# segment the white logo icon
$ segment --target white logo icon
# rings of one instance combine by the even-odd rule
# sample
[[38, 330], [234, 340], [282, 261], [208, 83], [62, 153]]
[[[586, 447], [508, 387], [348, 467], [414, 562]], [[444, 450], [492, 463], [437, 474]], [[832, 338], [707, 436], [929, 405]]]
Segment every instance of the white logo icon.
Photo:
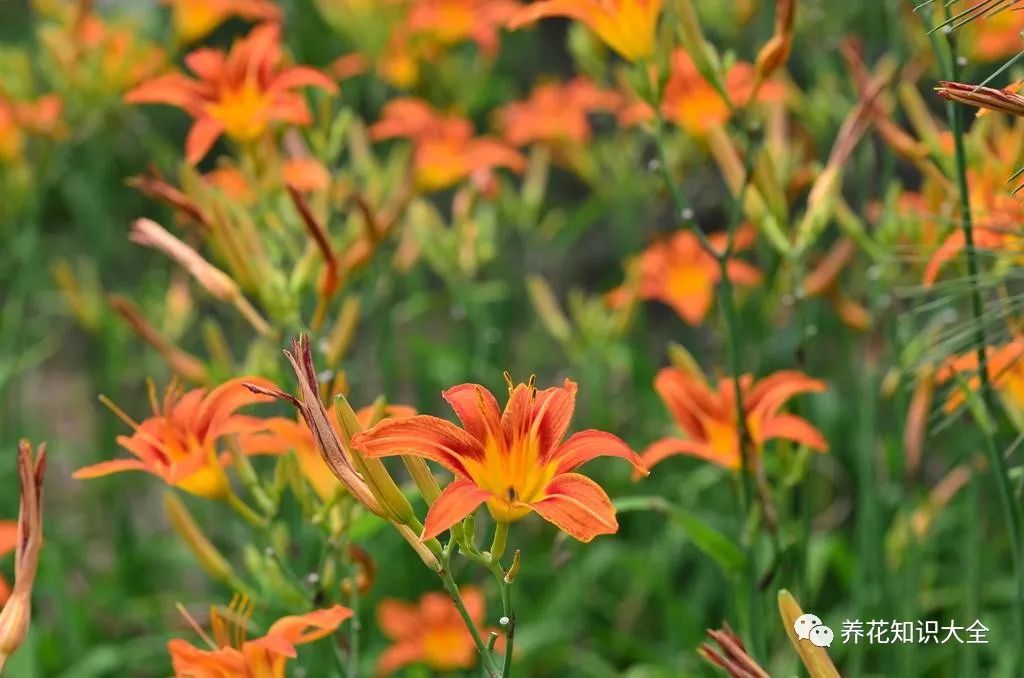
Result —
[[814, 645], [818, 647], [830, 647], [834, 639], [834, 635], [832, 629], [824, 625], [819, 617], [810, 613], [802, 615], [795, 620], [794, 625], [794, 631], [797, 637], [801, 640], [808, 640]]

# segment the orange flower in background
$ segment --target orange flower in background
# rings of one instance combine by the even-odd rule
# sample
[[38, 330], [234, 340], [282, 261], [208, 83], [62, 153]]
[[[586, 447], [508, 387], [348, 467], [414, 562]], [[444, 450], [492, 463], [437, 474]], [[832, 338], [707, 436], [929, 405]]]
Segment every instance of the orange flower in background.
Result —
[[448, 188], [469, 177], [478, 177], [500, 167], [516, 171], [522, 170], [526, 160], [517, 151], [501, 142], [487, 137], [474, 137], [473, 125], [464, 118], [455, 115], [443, 116], [422, 100], [410, 98], [391, 100], [384, 108], [382, 118], [370, 128], [372, 139], [406, 138], [412, 141], [414, 149], [413, 168], [417, 185], [426, 192]]
[[253, 606], [246, 598], [236, 596], [229, 608], [222, 611], [212, 606], [210, 613], [212, 637], [208, 636], [195, 621], [186, 615], [188, 621], [211, 649], [200, 649], [181, 639], [172, 639], [167, 646], [176, 676], [271, 678], [285, 678], [287, 660], [297, 656], [296, 646], [313, 642], [334, 633], [340, 624], [353, 615], [352, 611], [339, 605], [301, 615], [283, 617], [270, 626], [265, 636], [252, 640], [246, 639]]
[[595, 33], [601, 40], [627, 60], [635, 62], [652, 56], [654, 52], [657, 25], [664, 0], [540, 0], [525, 7], [513, 16], [508, 25], [512, 30], [541, 19], [555, 17], [565, 17], [582, 23]]
[[194, 80], [181, 73], [170, 73], [143, 84], [124, 95], [127, 103], [161, 103], [181, 108], [196, 119], [186, 139], [186, 160], [193, 165], [204, 157], [219, 137], [224, 134], [239, 142], [250, 142], [265, 134], [273, 121], [305, 126], [311, 122], [311, 115], [305, 100], [295, 89], [306, 86], [318, 87], [332, 93], [337, 91], [337, 86], [328, 76], [310, 67], [298, 66], [282, 68], [283, 55], [280, 43], [280, 26], [263, 24], [234, 44], [229, 53], [204, 48], [192, 52], [185, 57], [185, 63], [199, 78]]
[[125, 471], [143, 471], [160, 477], [168, 484], [206, 498], [221, 498], [231, 490], [223, 467], [230, 463], [230, 456], [219, 456], [217, 444], [221, 437], [239, 434], [240, 452], [254, 454], [265, 452], [264, 446], [273, 444], [273, 437], [254, 435], [266, 429], [264, 420], [236, 413], [239, 408], [257, 403], [272, 402], [272, 398], [252, 392], [243, 385], [247, 382], [272, 388], [272, 382], [256, 377], [242, 377], [228, 381], [209, 392], [205, 389], [195, 389], [183, 394], [173, 385], [167, 389], [163, 403], [157, 403], [154, 392], [150, 393], [153, 415], [139, 424], [111, 405], [115, 412], [135, 430], [131, 436], [119, 436], [116, 441], [136, 458], [106, 461], [80, 469], [72, 475], [77, 479], [89, 479]]
[[283, 15], [280, 9], [272, 0], [166, 0], [172, 11], [172, 21], [176, 34], [182, 42], [195, 42], [206, 36], [230, 18], [239, 17], [253, 22], [264, 21], [279, 21]]
[[551, 83], [535, 86], [527, 100], [508, 104], [497, 112], [498, 123], [506, 140], [516, 146], [538, 143], [554, 145], [584, 143], [590, 139], [592, 130], [587, 115], [597, 112], [614, 112], [622, 105], [622, 96], [617, 92], [601, 89], [587, 78], [578, 77], [564, 84]]
[[[15, 551], [18, 541], [17, 536], [17, 521], [0, 521], [0, 557], [4, 557], [9, 553]], [[10, 589], [8, 584], [4, 578], [0, 575], [0, 609], [7, 600], [10, 594]]]
[[[477, 651], [471, 635], [450, 597], [439, 592], [427, 592], [416, 604], [390, 598], [382, 600], [377, 609], [378, 622], [383, 633], [394, 642], [378, 659], [377, 674], [383, 676], [390, 675], [406, 665], [419, 663], [439, 672], [450, 672], [471, 667], [476, 663]], [[485, 601], [482, 592], [477, 587], [467, 586], [460, 591], [464, 604], [475, 626], [482, 630], [485, 614]], [[504, 640], [499, 638], [498, 645]]]
[[[1024, 338], [1017, 337], [1012, 341], [999, 347], [989, 346], [985, 349], [990, 383], [1000, 394], [1008, 406], [1017, 414], [1024, 413]], [[975, 350], [962, 355], [951, 357], [936, 371], [935, 378], [937, 383], [946, 383], [958, 378], [962, 379], [966, 388], [972, 391], [979, 391], [981, 384], [978, 356]], [[953, 412], [964, 404], [965, 396], [961, 388], [957, 387], [949, 394], [943, 408], [948, 412]]]
[[[981, 172], [969, 171], [969, 183], [971, 190], [974, 247], [979, 250], [1003, 251], [1019, 257], [1024, 248], [1024, 233], [1019, 226], [1024, 220], [1024, 204], [1006, 189], [1005, 182], [1010, 170], [1005, 174], [998, 170], [999, 164], [991, 163], [996, 170], [989, 168]], [[935, 282], [941, 269], [958, 255], [965, 248], [965, 238], [962, 230], [958, 227], [941, 243], [927, 263], [923, 280], [925, 286], [929, 287]], [[1016, 152], [1011, 149], [1002, 149], [1003, 153]]]
[[[148, 77], [161, 68], [166, 60], [163, 50], [155, 44], [142, 39], [143, 32], [132, 22], [108, 22], [95, 13], [80, 15], [78, 9], [62, 14], [57, 22], [44, 25], [40, 28], [39, 39], [48, 57], [53, 60], [57, 77], [66, 87], [109, 95], [120, 93]], [[71, 9], [70, 3], [65, 3], [64, 8]]]
[[522, 6], [515, 0], [418, 0], [411, 5], [405, 26], [411, 35], [424, 35], [444, 45], [452, 45], [468, 40], [474, 41], [485, 55], [492, 56], [497, 52], [499, 31]]
[[[298, 458], [302, 472], [313, 489], [322, 501], [330, 501], [339, 489], [343, 486], [324, 461], [318, 449], [313, 434], [304, 421], [281, 418], [272, 418], [265, 421], [267, 430], [277, 438], [275, 442], [257, 441], [261, 450], [273, 453], [283, 453], [294, 449]], [[402, 405], [390, 405], [386, 407], [381, 421], [389, 419], [405, 419], [416, 415], [415, 408]], [[375, 407], [371, 406], [357, 410], [356, 416], [360, 424], [365, 428], [369, 426], [375, 414]], [[335, 408], [329, 408], [328, 413], [330, 424], [339, 435], [341, 430]]]
[[502, 413], [492, 393], [478, 384], [463, 384], [447, 390], [443, 395], [461, 421], [463, 429], [437, 416], [418, 415], [407, 419], [386, 421], [352, 438], [352, 446], [372, 457], [399, 455], [418, 456], [439, 463], [456, 476], [428, 510], [422, 540], [432, 539], [475, 511], [485, 501], [494, 520], [503, 523], [517, 521], [532, 511], [580, 541], [588, 542], [598, 535], [616, 533], [618, 526], [613, 505], [600, 485], [573, 470], [598, 456], [612, 456], [627, 459], [639, 473], [647, 473], [643, 463], [624, 441], [609, 433], [595, 430], [580, 431], [563, 442], [574, 411], [577, 385], [569, 379], [561, 386], [538, 391], [533, 383], [513, 385], [509, 379], [509, 400]]
[[[720, 378], [716, 388], [712, 388], [701, 375], [672, 368], [663, 368], [654, 381], [655, 388], [686, 438], [664, 438], [652, 444], [641, 456], [649, 468], [666, 458], [680, 454], [691, 455], [734, 470], [739, 469], [742, 463], [735, 402], [735, 384], [732, 378]], [[762, 451], [764, 443], [773, 439], [789, 440], [821, 452], [827, 451], [828, 445], [821, 433], [803, 418], [779, 411], [788, 400], [799, 394], [825, 392], [826, 384], [795, 371], [779, 371], [757, 382], [749, 374], [739, 377], [747, 430], [758, 454]]]
[[[712, 128], [727, 123], [731, 114], [731, 107], [742, 107], [748, 103], [755, 90], [756, 74], [753, 65], [745, 62], [737, 62], [726, 73], [724, 86], [730, 102], [723, 100], [721, 93], [701, 75], [695, 63], [684, 49], [679, 48], [673, 52], [669, 78], [664, 89], [661, 106], [663, 115], [691, 135], [702, 136]], [[767, 81], [757, 91], [756, 102], [770, 102], [783, 100], [785, 94], [783, 86], [773, 81]], [[651, 119], [654, 113], [646, 103], [638, 102], [624, 112], [624, 125]]]
[[[712, 304], [715, 287], [720, 280], [721, 272], [717, 261], [702, 248], [697, 236], [687, 230], [680, 230], [665, 240], [653, 244], [638, 257], [639, 281], [637, 292], [640, 299], [660, 301], [672, 307], [682, 320], [691, 325], [698, 325], [704, 320]], [[756, 268], [740, 260], [730, 259], [727, 263], [727, 272], [731, 281], [737, 285], [752, 286], [761, 282], [761, 274]], [[743, 226], [734, 235], [733, 251], [749, 250], [756, 240], [756, 232], [752, 227]], [[609, 299], [613, 306], [620, 306], [628, 302], [629, 291], [624, 286], [612, 292]], [[727, 235], [720, 232], [709, 236], [710, 244], [719, 251], [725, 250]]]
[[972, 61], [1001, 61], [1016, 55], [1024, 46], [1021, 35], [1024, 30], [1024, 13], [1018, 8], [1005, 8], [1001, 12], [986, 12], [958, 30], [964, 55]]
[[53, 138], [62, 134], [61, 116], [63, 108], [63, 101], [59, 96], [51, 94], [40, 97], [33, 101], [15, 101], [6, 99], [0, 92], [0, 162], [12, 163], [21, 159], [23, 154], [26, 134]]

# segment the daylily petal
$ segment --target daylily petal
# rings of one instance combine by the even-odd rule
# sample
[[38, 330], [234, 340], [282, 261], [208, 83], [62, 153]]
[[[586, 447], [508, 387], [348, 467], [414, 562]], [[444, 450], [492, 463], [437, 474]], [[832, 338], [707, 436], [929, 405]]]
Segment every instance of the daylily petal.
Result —
[[602, 488], [595, 482], [583, 475], [572, 473], [555, 476], [545, 491], [545, 498], [532, 504], [531, 508], [542, 517], [581, 542], [588, 542], [598, 535], [615, 533], [618, 529], [614, 506]]
[[407, 454], [435, 461], [457, 475], [465, 477], [467, 473], [462, 458], [478, 459], [483, 456], [482, 444], [465, 431], [446, 420], [427, 415], [418, 415], [407, 419], [383, 421], [368, 431], [357, 434], [352, 440], [352, 445], [372, 458]]
[[185, 144], [186, 160], [189, 164], [194, 165], [200, 161], [209, 151], [224, 131], [223, 125], [212, 118], [205, 117], [197, 120], [188, 133]]
[[778, 438], [783, 438], [811, 448], [819, 452], [824, 452], [828, 450], [828, 443], [819, 431], [805, 419], [794, 415], [782, 414], [773, 417], [764, 424], [760, 432], [763, 441]]
[[556, 474], [574, 471], [578, 467], [597, 457], [608, 456], [623, 458], [630, 462], [638, 474], [647, 476], [649, 472], [643, 460], [620, 438], [610, 433], [597, 430], [585, 430], [574, 434], [552, 454], [552, 459], [558, 462]]
[[653, 443], [642, 453], [641, 458], [648, 468], [652, 468], [661, 461], [669, 457], [679, 455], [688, 455], [700, 458], [728, 468], [739, 468], [739, 459], [728, 458], [707, 444], [691, 440], [676, 438], [664, 438]]
[[419, 628], [419, 619], [417, 607], [410, 603], [394, 599], [385, 599], [380, 602], [377, 608], [377, 616], [378, 624], [386, 636], [392, 639], [400, 639], [415, 635]]
[[353, 616], [353, 611], [340, 605], [336, 605], [330, 608], [316, 610], [302, 615], [288, 616], [282, 618], [275, 622], [269, 629], [267, 635], [283, 637], [293, 644], [300, 645], [318, 640], [334, 632], [341, 623]]
[[443, 394], [444, 399], [448, 402], [462, 423], [466, 431], [480, 442], [485, 443], [489, 437], [498, 438], [501, 434], [500, 410], [494, 396], [485, 388], [477, 384], [462, 384], [446, 390]]
[[401, 668], [422, 661], [424, 653], [420, 642], [404, 642], [391, 645], [378, 656], [376, 670], [377, 676], [387, 676], [396, 672]]
[[431, 505], [424, 522], [424, 529], [421, 539], [426, 541], [437, 536], [468, 516], [492, 495], [469, 480], [457, 479], [448, 485]]
[[575, 400], [578, 387], [575, 382], [566, 379], [562, 387], [553, 387], [537, 392], [529, 415], [532, 422], [531, 434], [536, 436], [538, 443], [538, 451], [541, 459], [547, 459], [562, 440], [570, 426], [575, 407]]
[[106, 476], [115, 473], [126, 471], [145, 471], [149, 470], [145, 464], [138, 460], [132, 459], [120, 459], [102, 462], [79, 469], [72, 474], [72, 478], [77, 479], [88, 479]]

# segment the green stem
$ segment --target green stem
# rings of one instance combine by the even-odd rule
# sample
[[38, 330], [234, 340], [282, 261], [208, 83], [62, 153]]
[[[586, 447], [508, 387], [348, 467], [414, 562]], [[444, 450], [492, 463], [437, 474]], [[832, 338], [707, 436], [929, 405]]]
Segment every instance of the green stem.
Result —
[[[996, 416], [998, 408], [990, 379], [987, 351], [988, 340], [984, 322], [984, 309], [979, 278], [980, 269], [975, 246], [967, 171], [963, 109], [952, 102], [947, 102], [947, 112], [954, 139], [956, 179], [960, 202], [961, 230], [964, 236], [971, 310], [975, 331], [975, 343], [982, 400], [990, 416]], [[1014, 621], [1017, 638], [1024, 638], [1024, 553], [1022, 553], [1021, 518], [1013, 496], [1013, 492], [1005, 461], [995, 442], [995, 431], [981, 426], [985, 439], [987, 456], [995, 480], [1004, 518], [1011, 542], [1013, 563], [1016, 577], [1017, 593], [1014, 609]], [[955, 41], [948, 36], [950, 58], [946, 64], [947, 77], [956, 82], [959, 78], [958, 54]], [[979, 549], [982, 544], [976, 543], [972, 546]], [[1018, 654], [1022, 645], [1017, 642]]]
[[479, 654], [485, 671], [490, 678], [499, 678], [503, 675], [497, 669], [493, 655], [480, 635], [475, 623], [467, 609], [456, 584], [450, 573], [448, 558], [446, 558], [442, 570], [439, 574], [443, 585], [456, 607], [459, 614], [469, 631]]
[[[732, 283], [728, 273], [728, 262], [734, 234], [742, 215], [742, 206], [752, 174], [752, 164], [757, 144], [750, 142], [746, 152], [744, 181], [734, 200], [727, 236], [727, 245], [724, 253], [716, 250], [700, 227], [693, 221], [690, 209], [668, 166], [664, 140], [664, 125], [659, 112], [655, 117], [655, 142], [662, 176], [672, 198], [678, 219], [691, 229], [705, 251], [714, 258], [719, 267], [720, 277], [718, 290], [720, 307], [724, 318], [727, 358], [733, 381], [737, 428], [741, 458], [741, 511], [745, 518], [750, 516], [754, 493], [750, 455], [751, 441], [743, 405], [743, 396], [739, 382], [742, 370], [739, 354], [739, 325]], [[748, 611], [748, 630], [754, 656], [764, 656], [765, 650], [763, 627], [763, 601], [758, 591], [759, 581], [756, 554], [756, 543], [747, 545]]]
[[510, 678], [511, 672], [514, 638], [516, 621], [514, 612], [511, 601], [511, 591], [512, 583], [505, 580], [503, 575], [500, 581], [503, 611], [503, 617], [506, 621], [505, 625], [506, 631], [506, 641], [502, 672], [501, 674], [502, 678]]

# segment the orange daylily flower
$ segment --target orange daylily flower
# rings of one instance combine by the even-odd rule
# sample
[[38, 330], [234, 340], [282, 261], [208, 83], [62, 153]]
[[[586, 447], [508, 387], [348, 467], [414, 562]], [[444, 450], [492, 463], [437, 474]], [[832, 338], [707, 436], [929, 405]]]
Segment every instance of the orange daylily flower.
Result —
[[210, 612], [213, 637], [208, 637], [192, 619], [187, 619], [211, 649], [199, 649], [183, 639], [170, 640], [167, 646], [176, 676], [198, 676], [213, 678], [285, 678], [287, 660], [297, 656], [296, 646], [316, 641], [333, 633], [341, 623], [353, 615], [353, 611], [339, 605], [299, 615], [283, 617], [270, 626], [265, 636], [247, 641], [247, 630], [254, 606], [244, 598], [236, 597], [228, 609], [221, 611], [213, 607]]
[[553, 17], [564, 17], [579, 21], [595, 33], [601, 40], [627, 60], [634, 62], [653, 56], [654, 51], [657, 25], [664, 0], [542, 0], [528, 5], [513, 16], [509, 23], [511, 30], [538, 20]]
[[[342, 485], [326, 463], [318, 449], [314, 436], [304, 421], [277, 417], [265, 420], [267, 430], [278, 439], [272, 442], [260, 441], [259, 448], [272, 453], [284, 453], [292, 449], [296, 452], [302, 472], [318, 497], [325, 502], [331, 500]], [[381, 420], [392, 419], [405, 419], [416, 415], [415, 408], [403, 405], [388, 405]], [[370, 406], [362, 408], [356, 412], [357, 419], [364, 428], [369, 426], [375, 414], [376, 407]], [[333, 430], [340, 435], [341, 429], [335, 408], [329, 408], [328, 417]]]
[[[733, 470], [740, 469], [742, 462], [739, 432], [737, 426], [734, 379], [720, 378], [716, 388], [711, 387], [701, 375], [674, 368], [663, 368], [656, 377], [654, 387], [687, 438], [664, 438], [652, 444], [641, 456], [649, 468], [668, 457], [680, 454], [692, 455]], [[765, 442], [774, 439], [789, 440], [821, 452], [827, 451], [828, 445], [820, 432], [802, 417], [778, 412], [787, 401], [798, 394], [826, 391], [825, 383], [795, 371], [780, 371], [756, 382], [750, 374], [739, 377], [747, 430], [759, 455]]]
[[352, 445], [371, 457], [398, 455], [418, 456], [439, 463], [457, 476], [428, 509], [422, 540], [432, 539], [466, 517], [485, 502], [495, 522], [512, 523], [533, 511], [580, 541], [587, 542], [601, 534], [611, 534], [618, 530], [614, 507], [603, 489], [590, 478], [572, 471], [600, 455], [626, 458], [638, 472], [647, 474], [643, 463], [624, 441], [610, 433], [594, 430], [580, 431], [563, 442], [575, 407], [576, 383], [567, 379], [562, 386], [538, 391], [533, 383], [513, 385], [509, 379], [509, 400], [502, 413], [493, 395], [480, 384], [464, 384], [448, 389], [443, 395], [461, 421], [463, 429], [437, 416], [418, 415], [407, 419], [386, 421], [352, 438]]
[[[1020, 252], [1024, 239], [1024, 234], [1018, 226], [1024, 221], [1024, 206], [1019, 199], [1005, 189], [1006, 176], [991, 170], [978, 172], [969, 170], [969, 183], [971, 190], [974, 247], [979, 250], [1000, 250], [1015, 254]], [[965, 235], [958, 227], [941, 243], [927, 263], [923, 278], [924, 286], [929, 287], [935, 282], [942, 267], [955, 258], [965, 248]]]
[[258, 403], [272, 402], [273, 398], [250, 391], [244, 384], [251, 383], [272, 388], [272, 382], [256, 377], [241, 377], [226, 382], [211, 391], [201, 388], [182, 393], [173, 385], [167, 389], [163, 403], [157, 403], [154, 392], [149, 393], [154, 415], [138, 424], [115, 407], [115, 412], [135, 430], [131, 436], [118, 436], [117, 442], [137, 458], [106, 461], [80, 469], [72, 475], [77, 479], [89, 479], [125, 471], [143, 471], [160, 477], [168, 484], [206, 498], [222, 498], [230, 489], [223, 467], [230, 464], [230, 455], [219, 455], [217, 443], [224, 436], [239, 434], [240, 451], [248, 455], [266, 451], [263, 446], [273, 444], [273, 437], [256, 434], [267, 429], [263, 419], [236, 413], [239, 408]]
[[239, 142], [250, 142], [262, 136], [275, 121], [304, 126], [311, 122], [311, 114], [304, 98], [295, 89], [306, 86], [318, 87], [332, 93], [337, 91], [337, 85], [326, 75], [310, 67], [299, 66], [282, 67], [283, 54], [280, 43], [280, 26], [270, 24], [256, 27], [244, 38], [236, 42], [228, 53], [206, 48], [196, 50], [185, 56], [185, 64], [199, 77], [195, 80], [181, 73], [171, 73], [142, 84], [124, 95], [127, 103], [161, 103], [182, 108], [196, 119], [186, 139], [186, 160], [193, 165], [202, 159], [223, 133]]
[[[712, 128], [727, 123], [731, 114], [731, 107], [741, 107], [748, 104], [755, 91], [757, 77], [754, 66], [745, 62], [735, 63], [725, 75], [724, 87], [730, 102], [723, 100], [721, 93], [702, 76], [690, 55], [680, 47], [673, 52], [669, 77], [664, 89], [661, 105], [663, 115], [691, 135], [703, 136]], [[621, 113], [622, 124], [632, 124], [653, 119], [654, 112], [646, 102], [636, 102]], [[769, 80], [756, 89], [755, 102], [762, 103], [781, 101], [785, 95], [784, 87], [775, 81]]]
[[182, 42], [190, 43], [202, 39], [230, 18], [238, 16], [249, 21], [279, 21], [283, 15], [280, 9], [272, 0], [165, 0], [172, 8], [172, 22], [176, 33]]
[[445, 189], [469, 177], [489, 174], [495, 168], [503, 167], [517, 172], [523, 169], [525, 161], [521, 154], [503, 143], [487, 137], [473, 137], [473, 125], [464, 118], [454, 115], [443, 116], [422, 100], [410, 98], [391, 100], [385, 107], [382, 118], [370, 128], [372, 139], [408, 138], [412, 141], [414, 148], [413, 167], [417, 185], [424, 190], [433, 191]]
[[41, 26], [38, 38], [49, 58], [53, 60], [60, 77], [66, 82], [66, 86], [79, 92], [86, 91], [91, 95], [117, 95], [156, 72], [166, 62], [166, 56], [160, 47], [141, 38], [142, 33], [134, 22], [108, 22], [95, 13], [83, 13], [77, 8], [86, 6], [79, 3], [62, 3], [64, 9], [71, 10], [60, 16], [58, 22]]
[[499, 31], [522, 6], [517, 0], [419, 0], [411, 6], [405, 25], [411, 35], [425, 35], [444, 45], [453, 45], [469, 39], [476, 43], [484, 54], [491, 56], [497, 51]]
[[[1024, 412], [1024, 338], [1019, 337], [1001, 346], [987, 346], [985, 350], [990, 382], [1010, 407], [1020, 412]], [[935, 383], [946, 383], [958, 376], [963, 377], [967, 388], [973, 391], [980, 389], [981, 383], [977, 351], [973, 351], [950, 358], [935, 373]], [[960, 388], [955, 388], [949, 395], [944, 404], [945, 411], [953, 412], [965, 403], [965, 396]]]
[[[390, 675], [408, 664], [421, 663], [437, 672], [450, 672], [471, 667], [476, 663], [477, 651], [471, 635], [450, 597], [439, 592], [427, 592], [416, 604], [390, 598], [382, 600], [377, 609], [378, 622], [384, 634], [394, 642], [378, 659], [377, 674], [381, 676]], [[468, 586], [461, 589], [460, 593], [466, 608], [475, 626], [482, 628], [485, 615], [485, 600], [482, 592], [476, 587]], [[502, 644], [503, 638], [499, 638], [498, 644]]]
[[45, 137], [56, 137], [62, 132], [61, 117], [64, 102], [59, 96], [51, 94], [40, 97], [33, 101], [17, 101], [9, 100], [0, 93], [0, 162], [12, 163], [21, 159], [25, 143], [25, 138], [28, 134]]
[[497, 112], [498, 123], [506, 140], [516, 146], [541, 143], [557, 146], [564, 144], [583, 144], [591, 138], [591, 128], [587, 115], [597, 112], [614, 112], [622, 105], [622, 96], [617, 92], [601, 89], [587, 78], [578, 77], [565, 84], [551, 83], [539, 85], [532, 90], [528, 99], [506, 105]]
[[[720, 267], [713, 257], [703, 249], [696, 235], [686, 230], [680, 230], [667, 239], [654, 244], [641, 254], [638, 261], [640, 277], [637, 292], [641, 299], [660, 301], [672, 307], [682, 320], [691, 325], [698, 325], [704, 320], [712, 304], [715, 287], [720, 280]], [[754, 286], [761, 282], [761, 274], [756, 268], [740, 260], [730, 259], [727, 263], [727, 272], [731, 281], [737, 285]], [[736, 230], [733, 246], [734, 251], [742, 251], [751, 248], [756, 239], [756, 231], [749, 225]], [[608, 300], [616, 306], [626, 303], [630, 292], [623, 286], [612, 292]], [[709, 236], [710, 244], [721, 252], [725, 249], [727, 238], [725, 233], [720, 232]]]
[[[15, 550], [18, 542], [17, 533], [17, 521], [0, 521], [0, 558]], [[7, 600], [10, 594], [10, 587], [4, 578], [0, 575], [0, 609]]]
[[964, 54], [970, 60], [987, 62], [1004, 60], [1015, 55], [1021, 51], [1021, 33], [1024, 29], [1024, 13], [1018, 8], [1005, 8], [1001, 12], [986, 12], [958, 30]]

